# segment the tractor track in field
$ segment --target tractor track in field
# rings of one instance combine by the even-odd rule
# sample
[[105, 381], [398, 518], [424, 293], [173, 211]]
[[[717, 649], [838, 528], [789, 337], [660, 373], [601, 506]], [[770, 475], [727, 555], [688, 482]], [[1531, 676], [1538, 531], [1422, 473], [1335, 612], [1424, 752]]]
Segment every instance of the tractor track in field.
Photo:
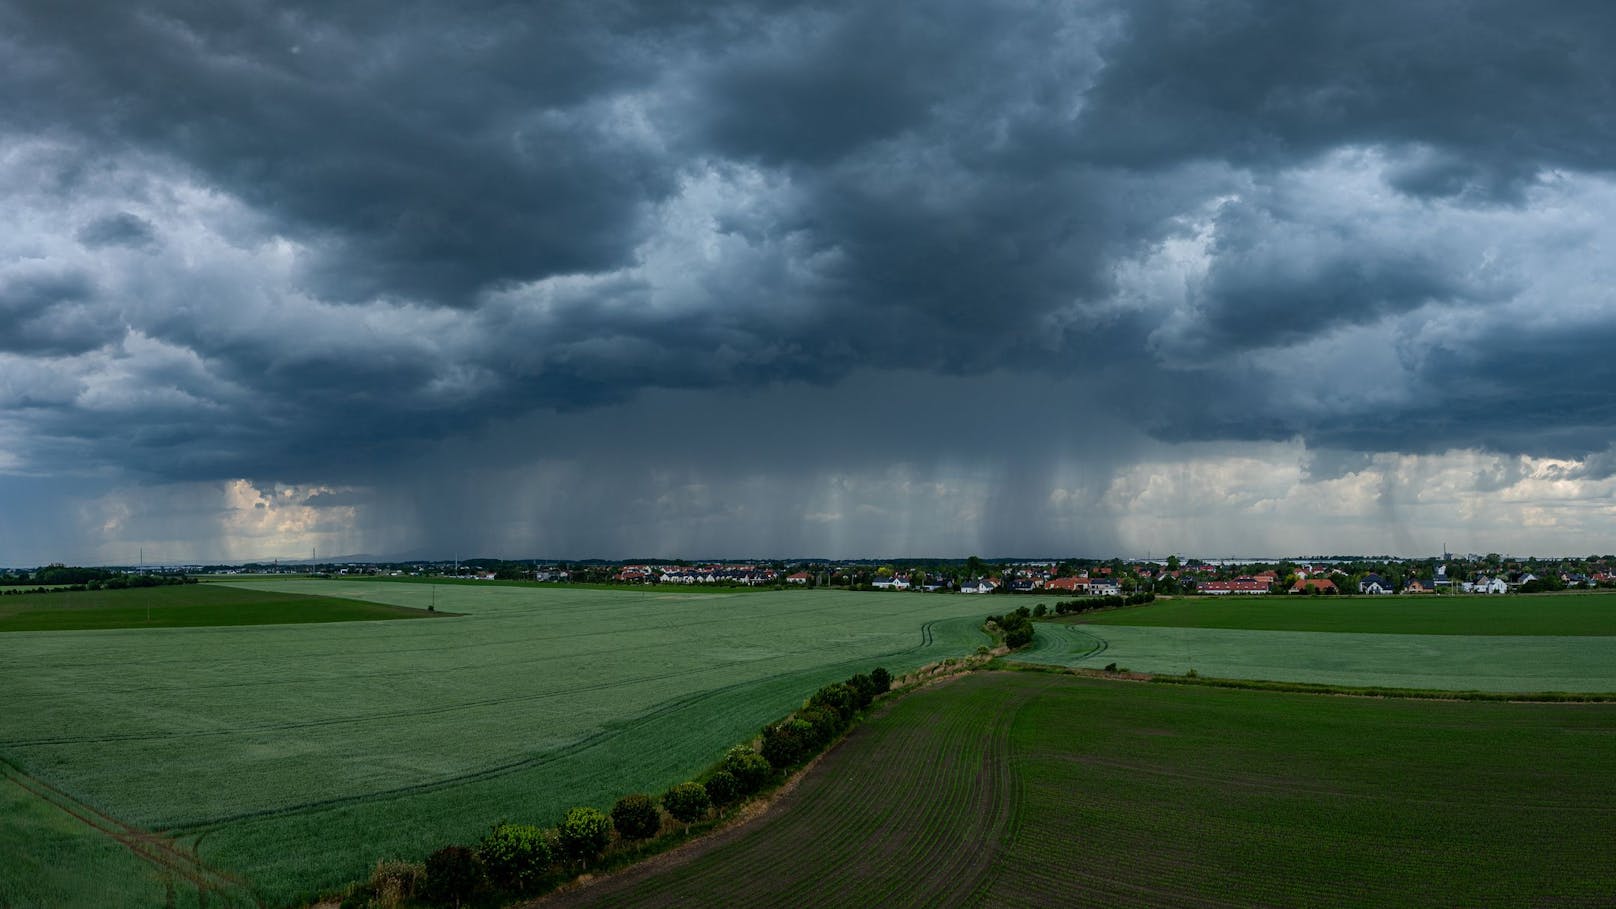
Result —
[[1109, 641], [1101, 636], [1075, 626], [1067, 626], [1071, 632], [1090, 638], [1096, 642], [1092, 648], [1078, 657], [1078, 661], [1085, 660], [1101, 655], [1109, 649]]
[[[722, 686], [665, 702], [649, 711], [558, 747], [463, 774], [390, 789], [316, 800], [292, 805], [241, 812], [209, 818], [182, 821], [159, 828], [168, 835], [200, 833], [233, 823], [316, 812], [348, 805], [381, 801], [447, 789], [466, 784], [491, 779], [554, 762], [603, 744], [650, 720], [660, 718], [730, 692], [756, 685], [760, 680], [755, 679]], [[828, 668], [845, 669], [866, 665], [872, 661], [913, 653], [934, 645], [933, 620], [921, 625], [921, 642], [913, 647], [844, 663], [836, 667], [818, 667], [789, 674], [785, 678], [796, 676], [813, 677], [823, 675]]]
[[178, 878], [196, 889], [202, 906], [207, 906], [209, 893], [241, 895], [246, 892], [243, 881], [209, 867], [192, 851], [185, 849], [168, 837], [130, 824], [91, 806], [7, 760], [0, 758], [0, 779], [6, 780], [92, 829], [110, 838], [162, 874], [169, 883], [169, 905], [174, 904], [173, 881]]

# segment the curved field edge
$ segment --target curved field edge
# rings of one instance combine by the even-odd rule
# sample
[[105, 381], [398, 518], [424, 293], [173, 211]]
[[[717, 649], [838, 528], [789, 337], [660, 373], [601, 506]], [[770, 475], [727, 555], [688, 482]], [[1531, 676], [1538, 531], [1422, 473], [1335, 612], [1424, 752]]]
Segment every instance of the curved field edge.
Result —
[[1605, 836], [1616, 815], [1616, 707], [1353, 699], [1178, 686], [1122, 685], [1064, 675], [983, 672], [908, 697], [857, 729], [743, 837], [716, 840], [645, 872], [632, 872], [544, 900], [543, 906], [786, 905], [823, 892], [844, 904], [1148, 906], [1171, 905], [1600, 905], [1616, 887]]
[[1110, 664], [1138, 672], [1209, 677], [1366, 688], [1521, 693], [1616, 694], [1616, 637], [1374, 634], [1046, 623], [1039, 623], [1032, 644], [1013, 655], [1018, 662], [1098, 669]]
[[1316, 597], [1281, 595], [1160, 598], [1151, 604], [1086, 613], [1055, 621], [1078, 624], [1291, 631], [1488, 636], [1616, 636], [1616, 593], [1580, 592], [1505, 596], [1463, 595]]

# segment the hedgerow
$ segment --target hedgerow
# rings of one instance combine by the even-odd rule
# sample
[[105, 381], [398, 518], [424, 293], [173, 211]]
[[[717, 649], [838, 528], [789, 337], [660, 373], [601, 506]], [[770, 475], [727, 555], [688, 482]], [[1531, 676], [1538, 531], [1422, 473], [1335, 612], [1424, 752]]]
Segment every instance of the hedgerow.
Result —
[[818, 689], [794, 713], [765, 727], [756, 743], [732, 746], [702, 780], [677, 783], [655, 800], [644, 794], [632, 794], [619, 799], [608, 814], [588, 805], [571, 808], [554, 828], [498, 822], [475, 848], [452, 844], [435, 851], [424, 866], [402, 866], [418, 869], [414, 877], [404, 874], [399, 885], [382, 886], [380, 865], [371, 882], [350, 889], [343, 906], [401, 905], [418, 898], [435, 905], [460, 905], [479, 900], [532, 895], [603, 859], [610, 863], [646, 854], [644, 843], [654, 842], [663, 825], [658, 805], [688, 832], [692, 826], [725, 809], [771, 785], [782, 771], [806, 763], [837, 739], [859, 712], [892, 687], [892, 675], [882, 667]]

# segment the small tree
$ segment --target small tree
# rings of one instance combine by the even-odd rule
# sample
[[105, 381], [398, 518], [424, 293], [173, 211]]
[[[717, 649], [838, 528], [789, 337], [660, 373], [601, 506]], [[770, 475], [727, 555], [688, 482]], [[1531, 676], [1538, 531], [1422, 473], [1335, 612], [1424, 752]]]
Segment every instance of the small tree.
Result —
[[428, 857], [425, 864], [426, 878], [424, 889], [426, 897], [434, 903], [446, 904], [458, 907], [478, 896], [486, 884], [486, 873], [483, 863], [475, 851], [464, 846], [452, 845], [441, 848]]
[[739, 784], [734, 775], [724, 770], [718, 770], [704, 783], [704, 788], [708, 795], [710, 802], [715, 806], [725, 806], [735, 801], [741, 795]]
[[624, 838], [634, 840], [645, 839], [655, 836], [661, 825], [661, 818], [656, 806], [650, 797], [644, 794], [633, 794], [619, 799], [611, 811], [612, 821], [619, 835]]
[[809, 698], [809, 706], [823, 706], [835, 710], [844, 720], [850, 719], [855, 711], [855, 694], [849, 686], [839, 683], [822, 687]]
[[864, 709], [872, 702], [876, 692], [876, 687], [870, 676], [859, 672], [847, 680], [846, 685], [854, 694], [854, 704], [857, 709]]
[[1033, 610], [1033, 616], [1037, 618], [1042, 618], [1046, 616], [1049, 611], [1044, 603], [1038, 603]]
[[701, 819], [711, 807], [711, 801], [705, 788], [700, 784], [693, 782], [686, 782], [675, 785], [662, 796], [663, 806], [674, 819], [684, 824], [686, 834], [690, 824]]
[[500, 823], [495, 825], [479, 844], [478, 853], [486, 867], [488, 876], [495, 885], [514, 893], [525, 892], [542, 878], [552, 860], [551, 847], [542, 830], [534, 826]]
[[744, 746], [736, 746], [729, 751], [721, 763], [721, 769], [728, 771], [736, 778], [742, 794], [751, 794], [761, 788], [773, 774], [773, 767], [766, 758]]
[[558, 844], [562, 853], [586, 867], [588, 861], [599, 856], [610, 842], [612, 823], [605, 813], [593, 807], [581, 806], [569, 809], [558, 827]]
[[830, 742], [845, 726], [843, 719], [835, 710], [822, 706], [811, 706], [798, 712], [797, 717], [809, 725], [813, 730], [811, 740], [814, 748], [819, 748]]
[[870, 674], [871, 680], [875, 683], [877, 695], [890, 691], [892, 678], [889, 672], [884, 667], [876, 667]]

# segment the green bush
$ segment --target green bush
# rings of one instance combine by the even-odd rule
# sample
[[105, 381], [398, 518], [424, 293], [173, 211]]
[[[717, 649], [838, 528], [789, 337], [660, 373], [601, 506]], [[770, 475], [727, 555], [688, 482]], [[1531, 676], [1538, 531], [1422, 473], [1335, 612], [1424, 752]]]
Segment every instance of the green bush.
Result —
[[558, 845], [562, 854], [585, 865], [604, 851], [611, 839], [612, 822], [605, 813], [593, 807], [580, 806], [569, 809], [558, 827]]
[[803, 759], [811, 750], [803, 735], [805, 728], [811, 735], [812, 727], [804, 721], [788, 720], [765, 728], [762, 743], [761, 754], [771, 766], [781, 769], [794, 765]]
[[744, 746], [736, 746], [727, 753], [720, 766], [724, 770], [729, 772], [736, 778], [742, 794], [750, 794], [757, 791], [765, 785], [773, 774], [773, 768], [770, 762], [762, 755]]
[[821, 749], [836, 737], [844, 726], [839, 715], [834, 711], [824, 707], [808, 707], [796, 713], [796, 720], [802, 724], [804, 741], [815, 751]]
[[857, 709], [867, 708], [873, 700], [877, 692], [875, 684], [869, 675], [861, 673], [853, 675], [846, 683], [847, 687], [854, 693], [854, 702]]
[[889, 672], [884, 667], [876, 667], [870, 674], [871, 679], [875, 683], [877, 694], [882, 694], [890, 691], [892, 678]]
[[734, 775], [724, 770], [718, 770], [704, 783], [704, 788], [712, 804], [720, 807], [728, 805], [741, 796], [739, 784]]
[[988, 616], [986, 621], [999, 627], [1003, 635], [1004, 645], [1013, 650], [1024, 646], [1031, 642], [1034, 632], [1031, 621], [1031, 612], [1025, 607], [1021, 607], [1016, 610], [1003, 616]]
[[809, 706], [822, 706], [836, 711], [844, 721], [850, 719], [855, 711], [855, 694], [849, 685], [838, 683], [825, 686], [814, 693], [809, 700]]
[[815, 736], [820, 745], [826, 744], [845, 728], [845, 723], [839, 713], [832, 709], [824, 706], [812, 706], [799, 711], [798, 717], [813, 727]]
[[536, 826], [501, 823], [495, 825], [479, 844], [478, 853], [482, 859], [490, 879], [496, 886], [513, 893], [523, 893], [538, 883], [546, 873], [553, 859], [551, 846], [543, 831]]
[[650, 797], [644, 794], [632, 794], [619, 799], [612, 809], [611, 814], [613, 824], [619, 835], [625, 839], [637, 840], [650, 838], [656, 835], [661, 825], [661, 817], [655, 804]]
[[661, 797], [663, 805], [674, 819], [686, 825], [687, 833], [689, 824], [701, 819], [711, 807], [711, 801], [705, 788], [700, 784], [693, 782], [684, 782], [674, 786]]
[[425, 862], [425, 878], [423, 894], [430, 902], [443, 905], [459, 906], [478, 897], [486, 887], [486, 872], [482, 861], [475, 851], [465, 846], [453, 845], [441, 848], [430, 855]]

